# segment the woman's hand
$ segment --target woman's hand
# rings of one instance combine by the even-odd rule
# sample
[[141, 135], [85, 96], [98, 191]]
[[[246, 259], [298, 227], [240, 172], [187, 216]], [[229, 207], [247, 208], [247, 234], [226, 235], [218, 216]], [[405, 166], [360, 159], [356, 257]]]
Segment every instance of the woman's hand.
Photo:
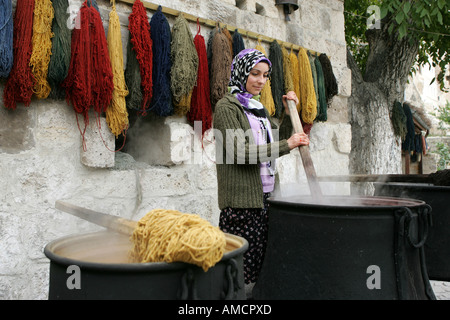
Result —
[[296, 147], [304, 145], [309, 145], [309, 136], [304, 133], [294, 133], [288, 140], [287, 139], [288, 145], [291, 150], [295, 148]]
[[282, 100], [283, 104], [285, 108], [285, 111], [287, 115], [290, 115], [288, 106], [287, 101], [288, 100], [293, 100], [295, 103], [296, 106], [299, 102], [298, 98], [295, 93], [294, 91], [290, 91], [285, 95], [283, 95]]

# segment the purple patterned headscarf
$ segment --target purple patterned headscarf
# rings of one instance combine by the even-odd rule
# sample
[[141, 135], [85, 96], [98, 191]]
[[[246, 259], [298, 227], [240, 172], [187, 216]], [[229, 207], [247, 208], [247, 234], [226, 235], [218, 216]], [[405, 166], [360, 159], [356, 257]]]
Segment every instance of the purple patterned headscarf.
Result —
[[260, 62], [266, 62], [269, 66], [269, 74], [272, 69], [272, 65], [269, 59], [261, 52], [255, 49], [244, 49], [237, 54], [234, 58], [231, 67], [231, 75], [228, 87], [230, 93], [236, 96], [242, 106], [251, 112], [256, 113], [260, 116], [265, 116], [262, 104], [258, 103], [259, 104], [252, 103], [251, 99], [259, 101], [260, 96], [254, 96], [246, 90], [246, 83], [251, 70]]

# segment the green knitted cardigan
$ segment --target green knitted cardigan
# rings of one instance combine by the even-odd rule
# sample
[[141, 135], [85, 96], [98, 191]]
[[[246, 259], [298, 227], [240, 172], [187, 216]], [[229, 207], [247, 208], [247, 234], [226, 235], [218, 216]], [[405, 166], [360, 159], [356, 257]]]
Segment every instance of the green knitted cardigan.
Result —
[[213, 124], [216, 147], [216, 163], [218, 187], [218, 202], [220, 210], [227, 207], [238, 208], [264, 208], [263, 191], [259, 163], [269, 161], [290, 152], [287, 140], [292, 133], [292, 125], [287, 116], [284, 122], [284, 109], [280, 121], [280, 128], [272, 121], [266, 110], [267, 117], [270, 121], [274, 138], [274, 142], [263, 145], [256, 145], [251, 130], [250, 124], [241, 104], [233, 95], [228, 93], [216, 104], [214, 113]]

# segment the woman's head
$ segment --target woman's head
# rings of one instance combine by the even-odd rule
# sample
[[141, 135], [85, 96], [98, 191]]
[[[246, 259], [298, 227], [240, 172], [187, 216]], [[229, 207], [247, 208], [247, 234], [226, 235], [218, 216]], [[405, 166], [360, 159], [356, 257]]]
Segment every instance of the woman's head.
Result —
[[232, 62], [231, 71], [231, 76], [229, 86], [242, 92], [248, 92], [254, 96], [259, 95], [271, 72], [272, 65], [269, 59], [261, 52], [255, 49], [244, 49], [236, 55]]

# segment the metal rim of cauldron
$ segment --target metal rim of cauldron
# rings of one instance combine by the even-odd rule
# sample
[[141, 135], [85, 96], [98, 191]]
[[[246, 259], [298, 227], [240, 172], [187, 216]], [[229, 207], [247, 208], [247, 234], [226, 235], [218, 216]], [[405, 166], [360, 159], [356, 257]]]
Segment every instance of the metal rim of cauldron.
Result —
[[[427, 205], [424, 201], [416, 199], [393, 197], [369, 196], [325, 196], [328, 200], [333, 199], [339, 200], [340, 199], [359, 199], [382, 200], [389, 201], [392, 205], [380, 205], [354, 204], [337, 204], [333, 202], [321, 203], [323, 202], [302, 202], [298, 200], [311, 199], [310, 195], [300, 197], [288, 197], [284, 198], [276, 197], [269, 197], [268, 200], [269, 204], [300, 206], [307, 208], [327, 207], [351, 210], [363, 208], [366, 210], [370, 210], [390, 209], [408, 207], [414, 207]], [[399, 203], [403, 201], [403, 205]]]
[[383, 186], [385, 185], [402, 187], [403, 186], [419, 187], [427, 190], [442, 191], [450, 191], [450, 186], [439, 186], [431, 184], [424, 183], [404, 182], [374, 182], [374, 186]]
[[[82, 268], [93, 270], [133, 272], [138, 272], [177, 270], [186, 269], [187, 266], [192, 267], [192, 264], [181, 262], [174, 262], [170, 263], [164, 262], [134, 263], [106, 263], [85, 261], [66, 257], [59, 255], [53, 252], [54, 247], [64, 241], [68, 241], [78, 239], [81, 237], [92, 237], [97, 236], [103, 233], [108, 234], [111, 232], [105, 231], [101, 231], [99, 232], [93, 232], [68, 235], [54, 240], [48, 243], [44, 248], [44, 253], [47, 258], [54, 263], [57, 263], [63, 265], [76, 265]], [[225, 253], [219, 262], [231, 259], [245, 252], [248, 248], [248, 243], [246, 239], [232, 234], [227, 234], [228, 236], [242, 241], [242, 246], [234, 250]]]

